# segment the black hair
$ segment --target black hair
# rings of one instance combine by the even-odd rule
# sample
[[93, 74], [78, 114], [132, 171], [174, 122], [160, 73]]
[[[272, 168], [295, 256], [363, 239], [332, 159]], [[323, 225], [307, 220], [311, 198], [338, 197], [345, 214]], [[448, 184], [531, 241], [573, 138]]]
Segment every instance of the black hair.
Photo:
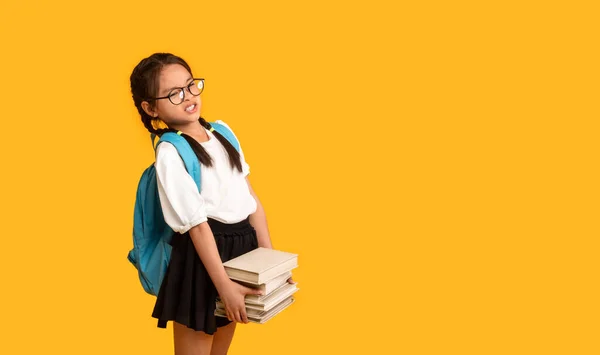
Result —
[[[178, 64], [183, 66], [190, 74], [193, 77], [191, 68], [186, 61], [179, 57], [170, 53], [155, 53], [141, 60], [134, 69], [130, 77], [131, 92], [134, 103], [141, 117], [142, 122], [148, 131], [155, 134], [160, 137], [163, 133], [170, 132], [178, 132], [174, 129], [170, 128], [155, 128], [153, 124], [157, 120], [145, 112], [141, 105], [143, 101], [148, 101], [150, 105], [154, 105], [154, 101], [148, 99], [157, 96], [159, 84], [159, 76], [163, 67], [170, 64]], [[232, 168], [236, 168], [242, 173], [242, 167], [240, 154], [230, 142], [218, 132], [215, 130], [211, 131], [224, 147], [229, 157], [229, 161]], [[201, 145], [195, 139], [184, 133], [180, 134], [186, 139], [198, 157], [200, 163], [210, 167], [213, 162], [212, 158]], [[199, 121], [202, 126], [207, 129], [211, 128], [210, 123], [200, 116]]]

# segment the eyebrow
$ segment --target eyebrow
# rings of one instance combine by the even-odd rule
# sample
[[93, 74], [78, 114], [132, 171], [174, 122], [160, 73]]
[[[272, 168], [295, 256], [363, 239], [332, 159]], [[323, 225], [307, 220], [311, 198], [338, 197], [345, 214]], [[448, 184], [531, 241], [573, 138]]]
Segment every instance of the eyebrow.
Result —
[[[180, 86], [175, 86], [170, 88], [165, 91], [162, 92], [165, 94], [167, 94], [172, 90], [176, 88], [180, 88]], [[184, 85], [187, 86], [192, 79], [193, 81], [193, 77], [189, 77], [186, 82], [188, 84]]]

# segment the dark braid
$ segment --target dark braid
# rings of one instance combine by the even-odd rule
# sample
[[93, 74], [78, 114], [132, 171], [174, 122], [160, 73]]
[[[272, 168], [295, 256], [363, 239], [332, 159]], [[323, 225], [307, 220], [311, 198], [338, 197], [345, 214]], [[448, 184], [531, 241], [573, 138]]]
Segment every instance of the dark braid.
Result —
[[[181, 58], [169, 53], [156, 53], [143, 59], [134, 69], [130, 77], [131, 92], [134, 103], [141, 117], [142, 123], [149, 132], [155, 134], [160, 137], [163, 133], [170, 132], [177, 132], [177, 130], [170, 128], [155, 128], [153, 123], [160, 120], [147, 114], [142, 107], [141, 103], [148, 100], [148, 98], [155, 97], [158, 90], [160, 72], [165, 65], [172, 64], [177, 64], [182, 65], [193, 77], [191, 69], [187, 63]], [[237, 169], [242, 172], [241, 158], [239, 153], [228, 140], [215, 130], [211, 133], [221, 142], [228, 154], [230, 166]], [[181, 136], [185, 138], [196, 154], [201, 164], [211, 167], [214, 164], [212, 158], [201, 145], [193, 138], [182, 132]], [[200, 116], [199, 122], [205, 129], [210, 130], [211, 126], [210, 123]], [[149, 103], [154, 106], [154, 101]]]
[[[217, 139], [218, 139], [225, 149], [229, 157], [230, 166], [234, 169], [237, 168], [239, 172], [243, 172], [241, 161], [241, 157], [238, 151], [225, 137], [221, 135], [218, 131], [215, 130], [212, 132]], [[201, 116], [200, 121], [205, 128], [210, 129], [210, 123], [206, 122]]]

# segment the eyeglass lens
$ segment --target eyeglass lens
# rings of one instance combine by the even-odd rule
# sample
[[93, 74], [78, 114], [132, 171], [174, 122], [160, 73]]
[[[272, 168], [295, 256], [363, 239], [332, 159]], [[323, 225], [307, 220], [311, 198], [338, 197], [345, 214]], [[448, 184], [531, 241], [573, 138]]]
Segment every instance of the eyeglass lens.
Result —
[[[204, 85], [204, 80], [194, 80], [186, 87], [190, 94], [194, 96], [198, 96], [203, 91]], [[176, 105], [182, 103], [185, 95], [185, 91], [179, 88], [177, 89], [173, 89], [169, 94], [169, 99], [172, 103]]]

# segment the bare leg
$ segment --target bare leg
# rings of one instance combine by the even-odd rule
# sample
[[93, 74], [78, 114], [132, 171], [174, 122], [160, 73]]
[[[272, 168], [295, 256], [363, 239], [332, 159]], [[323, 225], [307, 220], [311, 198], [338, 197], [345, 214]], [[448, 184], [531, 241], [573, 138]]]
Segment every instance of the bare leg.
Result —
[[235, 331], [236, 326], [236, 322], [232, 322], [226, 326], [218, 328], [217, 332], [215, 332], [214, 336], [212, 349], [210, 355], [226, 355], [228, 351], [230, 345]]
[[181, 324], [173, 321], [174, 343], [174, 351], [175, 355], [210, 355], [213, 341], [213, 336], [200, 331], [196, 331]]

